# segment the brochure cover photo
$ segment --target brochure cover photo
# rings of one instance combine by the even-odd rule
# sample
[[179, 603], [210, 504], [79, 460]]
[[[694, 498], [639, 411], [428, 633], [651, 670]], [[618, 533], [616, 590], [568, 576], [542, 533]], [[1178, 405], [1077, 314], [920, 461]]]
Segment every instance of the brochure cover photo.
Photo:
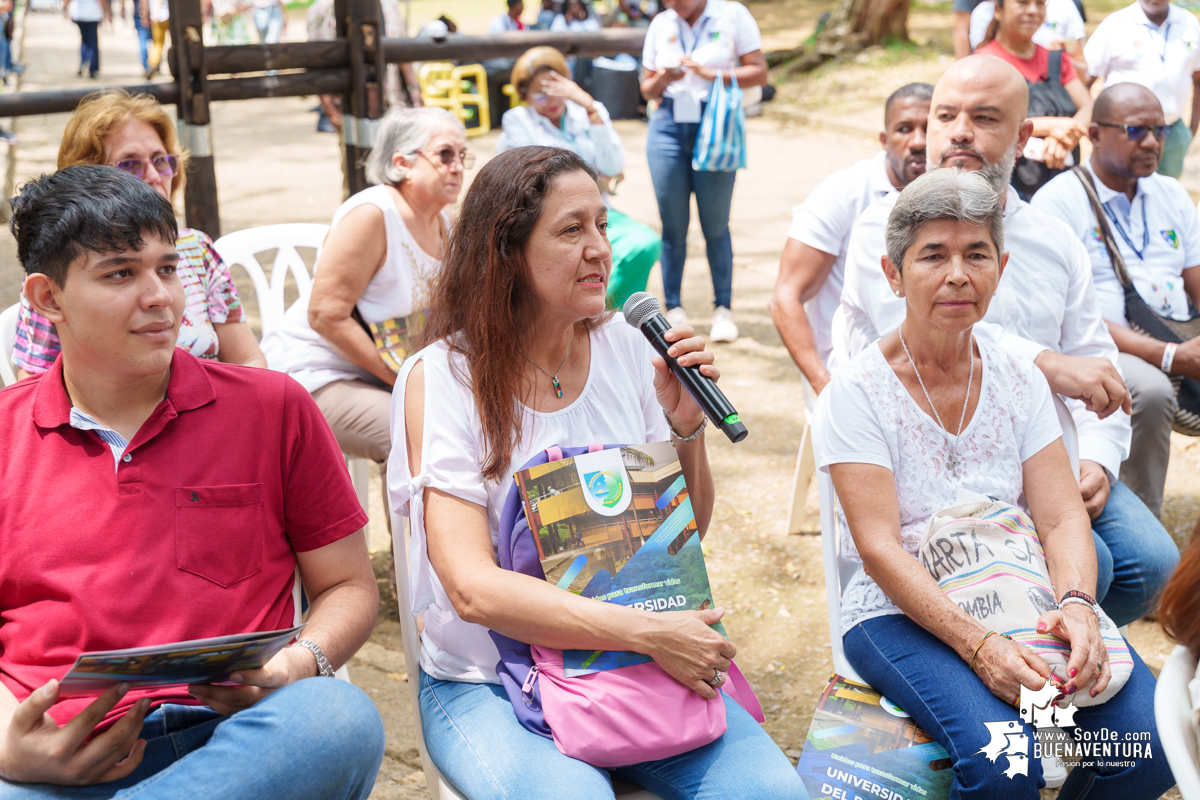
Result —
[[953, 771], [948, 753], [912, 721], [905, 712], [872, 689], [834, 675], [819, 699], [797, 768], [812, 800], [877, 800], [945, 800], [949, 795]]
[[[714, 605], [691, 503], [680, 463], [671, 442], [659, 442], [631, 447], [614, 448], [543, 464], [517, 473], [515, 477], [548, 582], [586, 597], [655, 611], [704, 609]], [[633, 652], [564, 651], [564, 671], [567, 677], [650, 661], [650, 657]], [[714, 628], [725, 634], [719, 623]]]
[[117, 683], [124, 682], [136, 687], [223, 682], [234, 672], [261, 667], [294, 639], [304, 625], [292, 629], [241, 634], [147, 647], [86, 653], [79, 656], [68, 673], [61, 679], [61, 697], [100, 694]]

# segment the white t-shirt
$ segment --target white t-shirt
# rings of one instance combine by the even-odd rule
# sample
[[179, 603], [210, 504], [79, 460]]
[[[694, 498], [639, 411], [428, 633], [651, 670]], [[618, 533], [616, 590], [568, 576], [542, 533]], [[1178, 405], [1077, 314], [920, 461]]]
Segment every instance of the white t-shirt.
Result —
[[804, 305], [815, 336], [818, 354], [823, 362], [827, 360], [832, 348], [830, 329], [833, 315], [840, 303], [847, 249], [852, 227], [863, 211], [877, 200], [895, 191], [887, 172], [885, 151], [874, 157], [861, 161], [824, 179], [802, 204], [795, 206], [788, 237], [836, 257], [830, 272], [816, 295]]
[[[352, 209], [365, 205], [375, 205], [385, 214], [386, 250], [384, 263], [373, 276], [355, 306], [366, 323], [376, 323], [395, 318], [405, 318], [426, 307], [428, 285], [441, 266], [441, 262], [421, 249], [406, 226], [388, 187], [380, 185], [371, 187], [353, 196], [341, 205], [333, 217], [331, 232]], [[345, 380], [360, 380], [383, 386], [372, 374], [348, 361], [335, 346], [311, 328], [308, 318], [310, 296], [301, 298], [288, 309], [281, 324], [264, 337], [261, 346], [270, 368], [287, 373], [311, 393], [334, 381]], [[449, 229], [449, 219], [443, 211], [443, 220]]]
[[[1004, 246], [1011, 256], [984, 318], [976, 327], [979, 338], [990, 335], [1009, 351], [1032, 361], [1044, 348], [1069, 355], [1108, 358], [1116, 367], [1118, 351], [1103, 319], [1091, 277], [1091, 263], [1082, 244], [1061, 221], [1030, 208], [1009, 185], [1006, 196]], [[898, 327], [906, 315], [906, 300], [895, 297], [880, 267], [881, 256], [886, 253], [885, 227], [899, 194], [886, 196], [867, 209], [853, 227], [847, 254], [842, 302], [852, 355]], [[1130, 416], [1120, 411], [1102, 420], [1076, 400], [1066, 400], [1079, 432], [1079, 458], [1099, 463], [1115, 476], [1128, 455], [1131, 441]]]
[[573, 151], [603, 176], [616, 176], [624, 170], [625, 155], [619, 134], [614, 128], [606, 108], [598, 101], [593, 102], [602, 123], [595, 125], [591, 124], [588, 113], [583, 107], [568, 99], [565, 103], [564, 120], [560, 126], [536, 111], [532, 105], [518, 106], [505, 112], [502, 119], [502, 131], [496, 145], [496, 154], [517, 147], [533, 145], [565, 148]]
[[[1157, 174], [1139, 179], [1132, 203], [1124, 193], [1110, 189], [1092, 173], [1097, 192], [1108, 213], [1107, 220], [1137, 292], [1152, 309], [1162, 315], [1184, 320], [1188, 318], [1188, 300], [1181, 275], [1184, 269], [1200, 265], [1200, 223], [1188, 192], [1173, 178]], [[1036, 193], [1031, 203], [1032, 208], [1051, 214], [1065, 222], [1083, 242], [1091, 259], [1093, 281], [1099, 298], [1101, 312], [1107, 321], [1126, 327], [1124, 291], [1115, 274], [1084, 187], [1073, 173], [1067, 172], [1055, 177]]]
[[[1048, 49], [1054, 49], [1059, 42], [1072, 42], [1084, 39], [1086, 34], [1084, 22], [1072, 0], [1047, 0], [1045, 20], [1031, 38], [1034, 43]], [[970, 17], [969, 39], [972, 49], [977, 48], [985, 37], [987, 29], [995, 15], [995, 3], [991, 0], [985, 0], [976, 6]]]
[[[664, 10], [653, 19], [646, 33], [642, 60], [644, 69], [651, 72], [658, 70], [664, 58], [677, 63], [680, 57], [687, 56], [703, 66], [726, 70], [735, 66], [738, 58], [762, 48], [761, 34], [754, 18], [742, 3], [731, 0], [707, 0], [703, 11], [694, 26], [690, 26], [671, 9]], [[714, 83], [689, 72], [684, 77], [669, 84], [664, 91], [664, 97], [672, 99], [685, 92], [693, 95], [700, 101], [707, 101]]]
[[1167, 123], [1173, 123], [1182, 118], [1192, 91], [1192, 74], [1200, 69], [1200, 22], [1193, 13], [1173, 4], [1169, 6], [1168, 17], [1160, 28], [1149, 21], [1137, 2], [1111, 14], [1102, 21], [1085, 46], [1084, 53], [1091, 75], [1105, 78], [1106, 85], [1132, 81], [1148, 88], [1159, 98]]
[[484, 446], [478, 412], [471, 392], [456, 376], [469, 380], [468, 368], [461, 356], [452, 356], [445, 342], [435, 343], [407, 360], [393, 391], [392, 442], [405, 443], [404, 395], [409, 373], [418, 360], [423, 360], [426, 404], [421, 472], [411, 476], [405, 446], [393, 447], [387, 470], [388, 490], [393, 509], [410, 519], [410, 559], [411, 614], [425, 614], [420, 667], [434, 679], [498, 683], [495, 666], [500, 657], [485, 627], [464, 622], [456, 613], [428, 559], [424, 521], [423, 492], [432, 487], [486, 508], [493, 549], [498, 545], [500, 515], [513, 482], [512, 476], [537, 452], [551, 446], [573, 447], [594, 444], [639, 444], [667, 440], [671, 436], [653, 387], [653, 351], [643, 335], [618, 314], [591, 334], [591, 358], [588, 378], [580, 397], [565, 409], [551, 413], [534, 412], [522, 406], [521, 432], [502, 480], [494, 481], [483, 478]]
[[[886, 360], [876, 342], [835, 373], [826, 391], [831, 395], [821, 410], [837, 412], [817, 414], [813, 430], [819, 468], [828, 473], [831, 463], [864, 463], [883, 467], [893, 472], [899, 504], [902, 548], [915, 557], [923, 530], [930, 516], [956, 502], [959, 490], [971, 491], [1025, 509], [1022, 464], [1062, 435], [1047, 380], [1031, 361], [1009, 354], [984, 337], [976, 337], [982, 361], [981, 395], [975, 411], [962, 433], [956, 450], [960, 463], [958, 478], [945, 468], [953, 438], [947, 439], [944, 429], [916, 403]], [[859, 554], [843, 515], [843, 555], [861, 564], [842, 592], [842, 633], [868, 618], [903, 613], [863, 570]]]
[[86, 22], [93, 21], [100, 21], [104, 19], [104, 13], [102, 4], [97, 0], [71, 0], [68, 4], [68, 14], [70, 19], [74, 21]]

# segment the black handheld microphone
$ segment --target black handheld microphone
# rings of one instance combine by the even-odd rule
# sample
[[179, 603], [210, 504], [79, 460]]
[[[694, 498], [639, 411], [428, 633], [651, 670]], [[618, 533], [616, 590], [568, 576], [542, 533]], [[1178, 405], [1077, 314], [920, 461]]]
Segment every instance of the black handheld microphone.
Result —
[[644, 334], [655, 350], [665, 361], [678, 380], [701, 407], [708, 418], [721, 429], [732, 442], [739, 442], [746, 438], [748, 432], [736, 411], [712, 379], [702, 374], [698, 365], [682, 367], [667, 352], [672, 343], [667, 341], [664, 336], [671, 326], [662, 314], [660, 305], [655, 297], [645, 292], [638, 292], [629, 297], [623, 308], [625, 320]]

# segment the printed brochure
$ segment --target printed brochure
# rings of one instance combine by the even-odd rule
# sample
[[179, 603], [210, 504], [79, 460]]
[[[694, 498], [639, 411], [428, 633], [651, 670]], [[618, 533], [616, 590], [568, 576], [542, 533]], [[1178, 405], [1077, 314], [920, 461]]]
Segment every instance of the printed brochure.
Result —
[[797, 767], [811, 800], [946, 800], [949, 796], [952, 774], [951, 762], [947, 752], [913, 722], [907, 713], [874, 690], [834, 675], [820, 697]]
[[233, 635], [147, 647], [87, 653], [80, 655], [61, 683], [60, 697], [99, 694], [118, 683], [125, 682], [134, 687], [211, 683], [226, 681], [233, 672], [261, 667], [294, 639], [304, 626], [291, 629]]
[[[524, 504], [526, 517], [535, 536], [544, 573], [550, 583], [585, 597], [656, 611], [705, 609], [714, 605], [689, 494], [676, 452], [671, 442], [659, 442], [631, 447], [613, 448], [532, 467], [514, 475]], [[634, 652], [564, 651], [564, 674], [572, 676], [648, 662], [650, 657]], [[720, 623], [712, 627], [725, 635]]]

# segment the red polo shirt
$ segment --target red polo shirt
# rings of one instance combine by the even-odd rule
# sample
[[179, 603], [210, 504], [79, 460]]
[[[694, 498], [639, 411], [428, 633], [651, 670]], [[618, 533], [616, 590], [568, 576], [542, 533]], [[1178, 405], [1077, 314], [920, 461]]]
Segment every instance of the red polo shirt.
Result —
[[[0, 391], [0, 680], [20, 701], [52, 678], [62, 678], [80, 653], [291, 627], [294, 614], [291, 592], [297, 552], [326, 546], [362, 528], [368, 520], [356, 498], [337, 442], [309, 393], [285, 374], [201, 360], [175, 349], [167, 395], [136, 434], [115, 471], [112, 450], [95, 434], [69, 425], [70, 402], [63, 387], [61, 356], [49, 371]], [[182, 686], [129, 692], [105, 718], [108, 725], [143, 695], [162, 703], [196, 704]], [[50, 713], [62, 725], [94, 698], [70, 698], [57, 703]]]

